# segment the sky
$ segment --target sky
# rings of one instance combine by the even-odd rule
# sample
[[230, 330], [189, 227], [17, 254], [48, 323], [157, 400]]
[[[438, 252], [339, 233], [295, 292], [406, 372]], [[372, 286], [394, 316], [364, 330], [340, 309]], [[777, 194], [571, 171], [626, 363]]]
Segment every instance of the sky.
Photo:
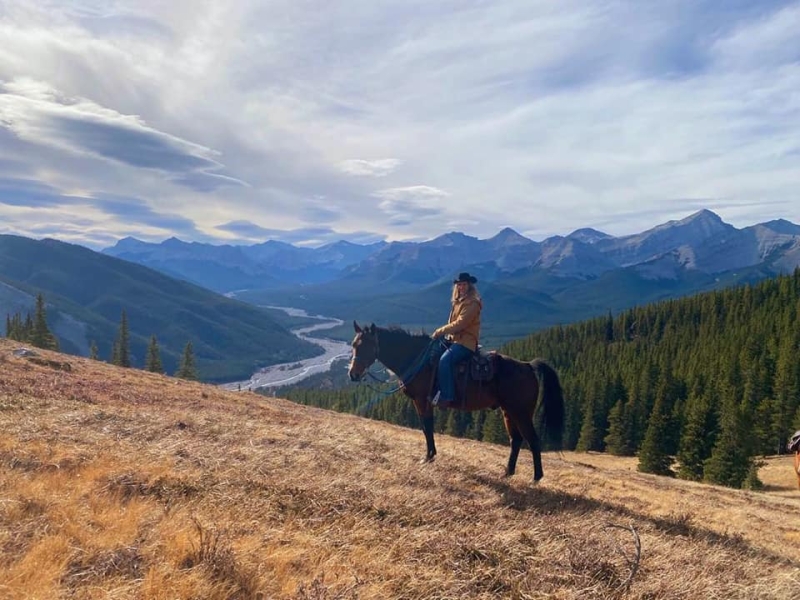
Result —
[[707, 208], [738, 228], [782, 217], [800, 225], [800, 1], [744, 0], [340, 0], [336, 2], [301, 0], [0, 0], [0, 234], [51, 237], [101, 250], [128, 236], [156, 243], [170, 237], [214, 244], [255, 244], [271, 239], [313, 247], [343, 239], [357, 243], [429, 239], [456, 230], [485, 240], [507, 226], [536, 241], [589, 226], [612, 235], [630, 235]]

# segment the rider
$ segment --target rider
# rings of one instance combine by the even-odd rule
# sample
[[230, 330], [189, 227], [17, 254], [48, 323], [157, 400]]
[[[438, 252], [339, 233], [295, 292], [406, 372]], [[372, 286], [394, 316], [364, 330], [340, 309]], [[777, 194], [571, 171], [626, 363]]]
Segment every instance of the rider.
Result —
[[480, 331], [480, 315], [482, 308], [482, 302], [476, 286], [477, 278], [463, 271], [453, 282], [453, 288], [451, 298], [451, 308], [448, 324], [438, 328], [431, 334], [435, 340], [447, 335], [453, 342], [440, 358], [438, 372], [439, 391], [432, 400], [433, 405], [455, 402], [455, 390], [454, 370], [457, 363], [469, 357], [477, 348]]

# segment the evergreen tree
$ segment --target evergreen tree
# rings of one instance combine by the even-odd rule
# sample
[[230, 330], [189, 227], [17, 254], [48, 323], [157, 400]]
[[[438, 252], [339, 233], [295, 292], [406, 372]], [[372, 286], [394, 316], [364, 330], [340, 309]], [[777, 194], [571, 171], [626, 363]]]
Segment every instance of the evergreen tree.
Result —
[[161, 361], [159, 348], [156, 336], [153, 334], [151, 337], [147, 352], [146, 364], [145, 369], [150, 372], [163, 373], [163, 366]]
[[508, 433], [505, 428], [502, 412], [499, 410], [492, 410], [487, 412], [482, 432], [482, 439], [487, 442], [497, 444], [508, 445], [509, 441]]
[[98, 348], [96, 343], [93, 339], [92, 341], [89, 350], [89, 358], [92, 360], [99, 360], [99, 355]]
[[179, 367], [179, 368], [175, 375], [176, 377], [191, 380], [197, 380], [198, 376], [195, 364], [195, 359], [191, 341], [188, 341], [185, 347]]
[[130, 349], [130, 336], [127, 316], [125, 309], [122, 309], [120, 323], [117, 337], [114, 344], [112, 355], [112, 364], [126, 368], [131, 366]]
[[720, 432], [713, 449], [711, 456], [704, 462], [704, 481], [736, 488], [740, 488], [747, 477], [753, 462], [750, 453], [750, 445], [747, 433], [748, 425], [739, 405], [732, 396], [729, 389], [725, 394], [720, 419]]
[[667, 450], [669, 443], [669, 421], [666, 410], [666, 400], [663, 395], [659, 395], [651, 415], [639, 455], [638, 471], [662, 475], [672, 475], [671, 467], [672, 459]]
[[634, 452], [628, 433], [630, 428], [628, 418], [628, 414], [625, 409], [625, 403], [624, 399], [620, 399], [614, 405], [609, 415], [609, 431], [605, 438], [606, 451], [611, 454], [621, 456], [632, 456]]
[[678, 474], [680, 478], [698, 481], [702, 479], [704, 462], [709, 456], [710, 447], [708, 440], [713, 439], [710, 434], [710, 425], [712, 409], [706, 397], [690, 396], [688, 403], [688, 414], [683, 428], [677, 457], [680, 465]]
[[33, 328], [31, 334], [30, 343], [37, 347], [49, 349], [52, 343], [52, 335], [48, 328], [46, 318], [46, 310], [43, 296], [40, 292], [36, 298], [36, 303], [35, 314], [33, 322]]
[[26, 318], [22, 326], [21, 335], [20, 341], [30, 342], [31, 340], [34, 325], [33, 324], [33, 320], [30, 313], [26, 313]]
[[596, 384], [591, 391], [584, 405], [583, 418], [580, 434], [576, 450], [581, 451], [604, 451], [604, 439], [606, 435], [606, 423], [607, 413], [604, 405], [605, 393], [605, 388], [599, 380], [595, 380]]

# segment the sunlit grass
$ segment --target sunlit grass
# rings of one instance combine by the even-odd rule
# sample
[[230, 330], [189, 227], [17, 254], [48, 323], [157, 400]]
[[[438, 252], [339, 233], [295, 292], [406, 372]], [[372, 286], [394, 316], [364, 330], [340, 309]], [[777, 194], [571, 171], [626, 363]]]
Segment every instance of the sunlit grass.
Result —
[[744, 492], [637, 473], [635, 460], [592, 454], [545, 454], [543, 484], [533, 487], [530, 454], [521, 455], [517, 477], [501, 477], [508, 453], [504, 447], [439, 436], [437, 462], [420, 466], [424, 443], [420, 432], [321, 410], [75, 358], [46, 354], [72, 363], [69, 373], [10, 356], [12, 343], [0, 340], [0, 598], [228, 599], [233, 598], [342, 599], [399, 598], [791, 598], [800, 584], [800, 499], [790, 457], [768, 458], [760, 472], [765, 492]]

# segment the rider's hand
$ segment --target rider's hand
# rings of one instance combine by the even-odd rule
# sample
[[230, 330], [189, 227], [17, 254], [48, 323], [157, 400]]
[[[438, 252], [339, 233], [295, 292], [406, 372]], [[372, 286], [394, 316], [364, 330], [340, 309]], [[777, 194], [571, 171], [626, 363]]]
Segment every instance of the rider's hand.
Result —
[[437, 339], [443, 336], [444, 335], [443, 328], [437, 328], [431, 335], [432, 339]]

